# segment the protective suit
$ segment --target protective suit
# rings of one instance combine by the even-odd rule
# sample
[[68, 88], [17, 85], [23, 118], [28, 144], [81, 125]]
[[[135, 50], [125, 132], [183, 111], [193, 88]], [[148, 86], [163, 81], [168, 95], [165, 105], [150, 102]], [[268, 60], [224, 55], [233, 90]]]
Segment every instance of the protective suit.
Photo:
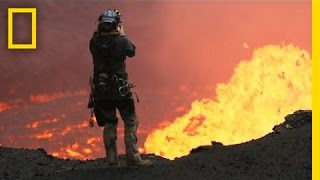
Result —
[[127, 57], [133, 57], [135, 54], [135, 47], [132, 42], [130, 42], [124, 33], [123, 27], [119, 25], [120, 21], [120, 13], [116, 10], [107, 10], [100, 15], [98, 29], [93, 35], [90, 41], [90, 50], [93, 58], [94, 70], [92, 81], [92, 86], [94, 102], [92, 104], [98, 125], [104, 127], [103, 136], [106, 153], [107, 158], [111, 166], [120, 167], [116, 143], [117, 137], [117, 129], [118, 119], [116, 115], [117, 108], [125, 125], [125, 132], [124, 137], [126, 149], [126, 156], [127, 166], [148, 166], [152, 164], [150, 160], [142, 160], [137, 146], [137, 130], [139, 122], [135, 109], [134, 99], [131, 90], [132, 84], [128, 79], [125, 62]]

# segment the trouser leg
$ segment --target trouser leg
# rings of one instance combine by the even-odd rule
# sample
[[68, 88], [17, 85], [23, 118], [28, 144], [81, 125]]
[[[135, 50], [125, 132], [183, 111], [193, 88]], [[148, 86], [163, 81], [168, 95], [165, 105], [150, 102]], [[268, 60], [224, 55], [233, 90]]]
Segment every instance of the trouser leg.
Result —
[[136, 119], [136, 123], [132, 124], [128, 123], [125, 122], [125, 135], [124, 135], [126, 150], [126, 156], [128, 161], [140, 161], [141, 159], [140, 154], [138, 150], [137, 139], [137, 132], [138, 122]]
[[115, 165], [117, 166], [119, 164], [117, 148], [116, 142], [117, 138], [117, 128], [118, 120], [116, 114], [116, 108], [113, 101], [102, 101], [96, 104], [98, 105], [94, 108], [94, 110], [97, 119], [98, 125], [104, 127], [103, 134], [103, 139], [105, 147], [106, 152], [106, 156], [108, 160], [111, 165]]
[[152, 163], [151, 161], [146, 159], [146, 160], [141, 159], [141, 158], [140, 154], [138, 150], [137, 139], [137, 130], [139, 122], [135, 112], [134, 102], [133, 99], [128, 99], [127, 101], [123, 101], [119, 104], [118, 108], [121, 116], [124, 121], [125, 127], [125, 134], [124, 136], [126, 149], [126, 153], [127, 167], [146, 167], [151, 165]]
[[113, 165], [119, 165], [119, 159], [118, 154], [116, 141], [117, 139], [117, 124], [105, 124], [105, 126], [103, 132], [103, 138], [106, 151], [106, 155], [110, 164]]
[[125, 127], [125, 131], [124, 138], [126, 149], [126, 153], [127, 161], [139, 161], [141, 160], [139, 150], [138, 152], [137, 137], [137, 130], [139, 122], [135, 112], [134, 102], [133, 99], [129, 99], [121, 102], [118, 107], [121, 116], [124, 121]]

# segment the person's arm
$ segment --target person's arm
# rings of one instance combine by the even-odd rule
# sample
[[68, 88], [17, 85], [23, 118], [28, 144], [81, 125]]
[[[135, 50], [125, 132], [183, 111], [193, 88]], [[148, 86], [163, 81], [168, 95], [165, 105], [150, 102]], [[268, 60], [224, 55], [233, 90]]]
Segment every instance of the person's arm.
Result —
[[92, 55], [96, 53], [95, 41], [95, 37], [96, 37], [98, 33], [96, 32], [94, 32], [94, 33], [91, 39], [90, 38], [89, 48]]
[[129, 57], [131, 57], [135, 56], [135, 49], [136, 49], [135, 45], [128, 40], [127, 39], [126, 51], [126, 55]]
[[125, 33], [124, 32], [124, 27], [122, 25], [118, 25], [117, 29], [120, 34], [120, 36], [125, 38], [126, 40], [126, 56], [131, 57], [135, 56], [135, 49], [136, 49], [134, 44], [128, 40], [128, 39]]

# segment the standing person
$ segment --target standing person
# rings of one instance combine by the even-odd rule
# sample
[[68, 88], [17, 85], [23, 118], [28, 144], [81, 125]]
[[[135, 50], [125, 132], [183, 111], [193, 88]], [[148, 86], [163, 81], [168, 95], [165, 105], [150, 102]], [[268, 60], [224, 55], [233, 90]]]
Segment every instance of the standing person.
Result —
[[129, 81], [125, 63], [126, 57], [133, 57], [135, 54], [135, 47], [128, 39], [124, 33], [123, 28], [119, 23], [121, 23], [120, 19], [121, 13], [117, 10], [107, 10], [100, 15], [98, 27], [90, 41], [90, 50], [93, 58], [94, 72], [92, 82], [92, 93], [91, 98], [95, 100], [88, 106], [94, 109], [94, 113], [99, 127], [104, 127], [103, 134], [103, 138], [107, 156], [110, 166], [116, 167], [120, 167], [116, 143], [117, 137], [117, 129], [118, 119], [116, 115], [116, 108], [120, 113], [120, 115], [124, 122], [125, 126], [125, 132], [124, 136], [126, 149], [126, 159], [128, 167], [133, 167], [148, 166], [153, 163], [149, 160], [142, 160], [139, 153], [137, 143], [137, 129], [139, 122], [135, 110], [135, 106], [133, 96], [130, 90], [133, 87], [131, 82]]

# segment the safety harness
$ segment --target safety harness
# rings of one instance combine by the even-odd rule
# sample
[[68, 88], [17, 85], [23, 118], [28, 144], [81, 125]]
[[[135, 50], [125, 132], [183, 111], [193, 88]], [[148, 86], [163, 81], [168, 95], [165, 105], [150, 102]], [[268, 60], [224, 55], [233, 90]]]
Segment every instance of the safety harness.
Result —
[[132, 82], [125, 78], [122, 78], [118, 75], [112, 75], [111, 77], [104, 73], [102, 73], [98, 75], [98, 77], [99, 78], [90, 76], [89, 80], [89, 84], [91, 88], [91, 91], [88, 106], [91, 110], [90, 113], [91, 111], [89, 122], [90, 127], [94, 127], [94, 111], [95, 101], [94, 97], [95, 97], [94, 93], [95, 93], [97, 87], [100, 87], [100, 89], [103, 89], [103, 87], [108, 88], [106, 87], [111, 85], [108, 83], [111, 83], [116, 86], [118, 95], [121, 97], [127, 96], [131, 91], [136, 97], [137, 103], [140, 103], [139, 98], [136, 92], [132, 92], [131, 89], [135, 87]]

